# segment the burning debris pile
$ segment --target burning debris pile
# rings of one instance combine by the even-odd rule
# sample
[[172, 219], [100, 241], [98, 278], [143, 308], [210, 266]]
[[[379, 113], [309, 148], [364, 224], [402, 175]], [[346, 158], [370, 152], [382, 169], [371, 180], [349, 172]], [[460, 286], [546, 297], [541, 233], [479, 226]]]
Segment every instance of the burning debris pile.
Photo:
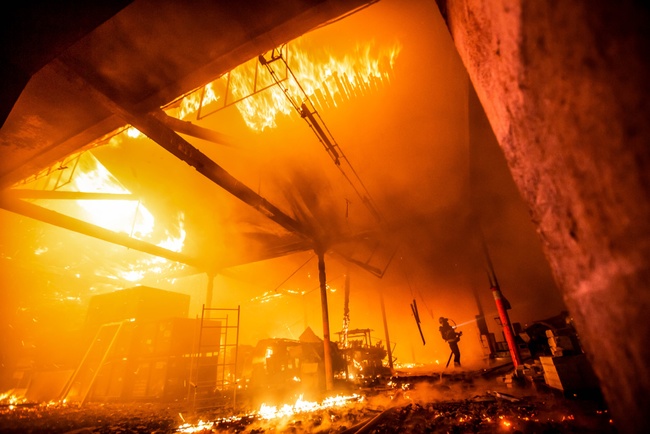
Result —
[[277, 405], [262, 404], [257, 410], [239, 414], [236, 410], [221, 408], [195, 413], [188, 412], [180, 405], [141, 403], [124, 404], [108, 403], [90, 403], [80, 406], [61, 403], [35, 404], [4, 399], [0, 405], [0, 433], [36, 432], [90, 434], [119, 433], [258, 433], [272, 432], [303, 433], [356, 433], [389, 432], [427, 433], [432, 432], [480, 433], [503, 432], [535, 433], [539, 432], [572, 433], [577, 432], [616, 433], [606, 407], [597, 399], [568, 399], [563, 395], [529, 386], [513, 388], [497, 381], [482, 379], [479, 373], [461, 372], [452, 374], [395, 377], [385, 388], [366, 389], [363, 394], [337, 395], [318, 402], [307, 401], [300, 397], [293, 404]]
[[[408, 433], [455, 432], [489, 433], [496, 432], [519, 432], [523, 433], [546, 432], [562, 433], [575, 432], [614, 433], [615, 429], [604, 406], [594, 401], [570, 401], [556, 394], [532, 389], [516, 390], [517, 396], [503, 391], [485, 390], [488, 383], [474, 382], [475, 376], [465, 373], [456, 375], [405, 377], [391, 381], [389, 388], [381, 390], [368, 390], [365, 396], [356, 395], [327, 400], [321, 404], [304, 402], [300, 398], [294, 406], [273, 407], [262, 406], [259, 411], [240, 417], [217, 418], [211, 421], [183, 425], [174, 432], [213, 433], [262, 432], [321, 433], [367, 433], [404, 432]], [[500, 387], [493, 383], [489, 386]]]

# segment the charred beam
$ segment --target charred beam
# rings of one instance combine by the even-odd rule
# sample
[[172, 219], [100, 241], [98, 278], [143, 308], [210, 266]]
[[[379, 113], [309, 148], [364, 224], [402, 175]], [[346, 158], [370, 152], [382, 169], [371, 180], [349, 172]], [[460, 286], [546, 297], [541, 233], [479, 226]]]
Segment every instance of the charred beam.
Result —
[[229, 136], [220, 133], [213, 130], [198, 126], [190, 122], [181, 120], [170, 116], [161, 111], [157, 111], [150, 114], [171, 129], [179, 133], [212, 142], [213, 143], [232, 147], [235, 146]]
[[120, 234], [66, 215], [20, 200], [13, 200], [0, 197], [0, 208], [53, 225], [79, 233], [126, 247], [173, 261], [189, 265], [203, 270], [207, 269], [206, 265], [197, 259], [136, 239], [132, 238], [125, 234]]
[[14, 199], [22, 199], [26, 198], [31, 199], [44, 199], [67, 200], [139, 200], [139, 198], [132, 194], [100, 193], [86, 192], [63, 191], [20, 189], [13, 189], [11, 190], [7, 190], [1, 193], [6, 197]]

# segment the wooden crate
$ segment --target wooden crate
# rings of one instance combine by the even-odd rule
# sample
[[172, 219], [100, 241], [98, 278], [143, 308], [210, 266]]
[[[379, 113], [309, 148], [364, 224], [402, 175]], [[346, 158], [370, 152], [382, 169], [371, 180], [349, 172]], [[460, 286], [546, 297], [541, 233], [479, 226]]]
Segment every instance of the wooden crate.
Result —
[[599, 386], [590, 364], [583, 353], [579, 355], [557, 357], [547, 357], [543, 356], [539, 358], [541, 364], [543, 369], [545, 382], [548, 386], [564, 392], [572, 392], [598, 388]]

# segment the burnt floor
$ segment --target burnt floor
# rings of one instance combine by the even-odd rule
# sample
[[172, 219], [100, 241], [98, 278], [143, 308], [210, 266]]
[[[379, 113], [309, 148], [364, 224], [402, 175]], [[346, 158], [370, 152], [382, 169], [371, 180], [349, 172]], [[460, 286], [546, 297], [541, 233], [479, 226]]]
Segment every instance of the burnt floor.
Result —
[[457, 371], [452, 373], [402, 373], [385, 383], [363, 388], [340, 388], [337, 392], [347, 397], [344, 405], [299, 412], [297, 407], [285, 406], [283, 416], [279, 405], [274, 416], [272, 406], [262, 412], [247, 405], [247, 394], [240, 394], [240, 410], [224, 408], [191, 413], [183, 403], [87, 403], [82, 406], [59, 404], [26, 404], [0, 407], [0, 433], [68, 433], [83, 434], [118, 433], [244, 432], [253, 433], [279, 432], [294, 433], [393, 433], [483, 433], [502, 432], [525, 433], [617, 433], [611, 417], [598, 391], [588, 390], [565, 393], [546, 387], [543, 382], [526, 379], [510, 381], [510, 377], [502, 372]]

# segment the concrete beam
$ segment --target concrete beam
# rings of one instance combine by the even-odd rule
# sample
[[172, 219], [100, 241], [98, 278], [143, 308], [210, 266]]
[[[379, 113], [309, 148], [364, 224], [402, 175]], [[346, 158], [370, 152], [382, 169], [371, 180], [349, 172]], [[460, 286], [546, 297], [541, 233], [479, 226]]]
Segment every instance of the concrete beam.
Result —
[[208, 264], [198, 259], [145, 242], [131, 237], [123, 233], [118, 233], [72, 217], [20, 200], [12, 199], [4, 197], [0, 197], [0, 208], [53, 225], [92, 237], [173, 261], [185, 264], [201, 270], [209, 269]]

